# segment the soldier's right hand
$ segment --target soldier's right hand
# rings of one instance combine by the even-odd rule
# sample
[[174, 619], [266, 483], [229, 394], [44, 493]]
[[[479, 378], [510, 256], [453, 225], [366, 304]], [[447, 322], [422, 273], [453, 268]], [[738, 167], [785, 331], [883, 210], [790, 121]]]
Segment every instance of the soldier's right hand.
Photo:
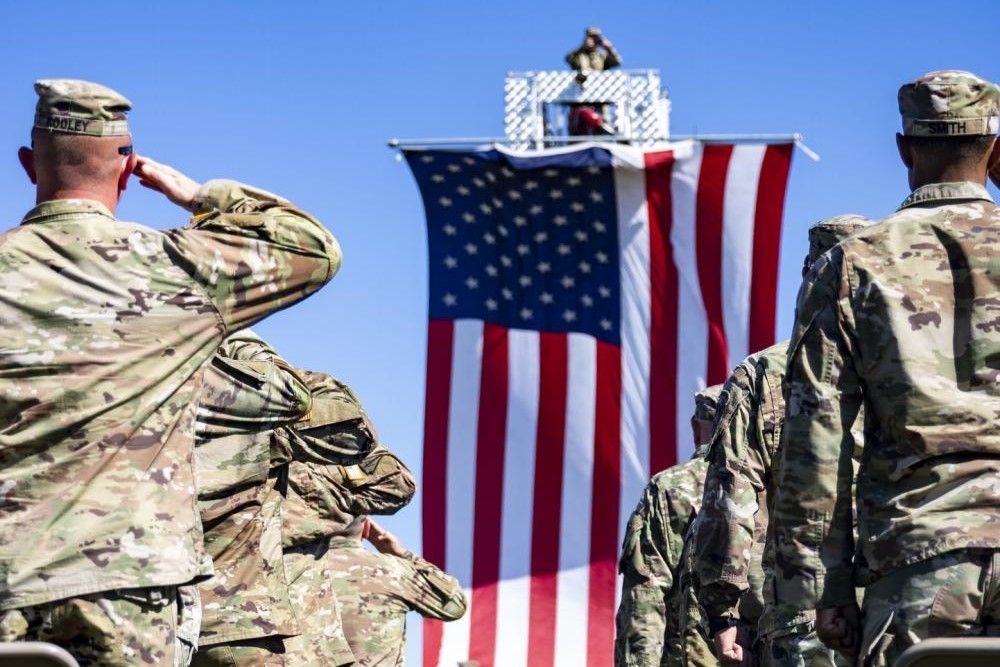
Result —
[[402, 557], [406, 555], [407, 551], [396, 537], [387, 530], [383, 528], [369, 518], [365, 535], [366, 539], [380, 552]]
[[752, 664], [752, 654], [749, 649], [749, 639], [744, 628], [735, 625], [717, 632], [713, 637], [717, 655], [721, 664], [744, 667]]
[[170, 201], [186, 209], [191, 210], [194, 203], [194, 199], [202, 185], [172, 167], [157, 162], [145, 156], [138, 156], [134, 172], [140, 179], [140, 184], [146, 187], [161, 193]]
[[826, 646], [842, 654], [853, 664], [857, 657], [860, 648], [861, 638], [861, 626], [860, 611], [856, 604], [845, 606], [821, 609], [817, 609], [816, 626], [817, 636]]

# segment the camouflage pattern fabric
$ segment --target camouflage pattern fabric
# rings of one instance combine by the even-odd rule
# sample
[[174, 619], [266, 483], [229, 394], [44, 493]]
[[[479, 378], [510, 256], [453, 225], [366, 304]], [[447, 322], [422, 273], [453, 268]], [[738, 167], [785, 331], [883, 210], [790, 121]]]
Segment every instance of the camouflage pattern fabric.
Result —
[[283, 544], [286, 548], [314, 541], [339, 533], [358, 516], [373, 514], [388, 516], [407, 504], [415, 492], [416, 484], [412, 474], [397, 456], [383, 446], [377, 446], [362, 458], [346, 458], [343, 463], [312, 464], [296, 461], [289, 465], [289, 480], [284, 512]]
[[242, 331], [225, 339], [207, 371], [199, 405], [195, 457], [199, 483], [199, 507], [204, 528], [205, 547], [213, 561], [215, 575], [200, 586], [204, 614], [199, 644], [204, 648], [220, 644], [272, 636], [289, 636], [299, 632], [289, 600], [281, 550], [282, 520], [281, 509], [284, 475], [270, 470], [271, 436], [274, 429], [305, 417], [312, 405], [310, 391], [290, 366], [270, 346], [250, 331]]
[[629, 520], [618, 569], [624, 577], [622, 596], [616, 618], [615, 664], [619, 667], [655, 667], [661, 664], [683, 664], [680, 659], [683, 655], [679, 616], [667, 605], [681, 561], [684, 535], [699, 509], [707, 462], [697, 455], [692, 460], [659, 473], [653, 477]]
[[308, 544], [341, 533], [357, 516], [393, 514], [408, 503], [415, 492], [416, 483], [412, 474], [397, 456], [378, 443], [375, 428], [353, 391], [345, 384], [327, 374], [305, 371], [301, 374], [312, 392], [313, 406], [307, 419], [276, 432], [274, 445], [278, 458], [288, 460], [288, 488], [283, 510], [284, 516], [283, 544], [286, 548]]
[[18, 609], [0, 610], [0, 642], [29, 641], [43, 641], [65, 647], [82, 667], [133, 667], [138, 665], [186, 667], [190, 654], [179, 646], [175, 632], [179, 624], [179, 599], [176, 587], [111, 591]]
[[331, 540], [325, 561], [331, 573], [333, 591], [340, 603], [344, 630], [358, 667], [403, 665], [405, 652], [405, 619], [407, 611], [415, 611], [427, 618], [448, 621], [457, 620], [465, 614], [467, 603], [458, 581], [428, 562], [412, 554], [401, 557], [369, 551], [355, 538], [338, 537]]
[[[627, 524], [618, 570], [624, 576], [622, 595], [616, 618], [615, 667], [655, 667], [659, 665], [682, 665], [684, 656], [682, 627], [690, 620], [679, 615], [677, 603], [681, 598], [678, 574], [682, 560], [684, 538], [699, 509], [707, 465], [702, 448], [688, 461], [654, 475]], [[721, 388], [717, 386], [696, 395], [697, 418], [710, 419], [714, 409], [714, 402]], [[689, 608], [696, 611], [697, 604]]]
[[55, 133], [88, 135], [100, 137], [109, 136], [126, 136], [130, 134], [127, 115], [133, 106], [129, 100], [116, 91], [100, 84], [86, 81], [69, 79], [43, 79], [35, 82], [34, 89], [38, 96], [34, 122], [34, 128]]
[[824, 645], [816, 634], [814, 621], [785, 628], [761, 638], [754, 650], [759, 667], [851, 667], [846, 660]]
[[865, 443], [855, 491], [861, 557], [874, 578], [951, 551], [975, 548], [1000, 549], [1000, 501], [997, 417], [1000, 405], [993, 359], [1000, 353], [995, 303], [1000, 283], [994, 260], [1000, 250], [1000, 212], [980, 183], [937, 183], [917, 188], [895, 215], [845, 241], [814, 265], [800, 292], [787, 376], [788, 402], [774, 509], [778, 598], [810, 609], [853, 603], [852, 452], [851, 425], [865, 403]]
[[283, 507], [283, 549], [290, 594], [303, 635], [287, 641], [290, 664], [346, 664], [354, 659], [344, 635], [336, 596], [331, 589], [331, 570], [326, 555], [331, 537], [343, 531], [359, 516], [371, 514], [391, 514], [407, 504], [414, 494], [416, 486], [413, 476], [399, 458], [378, 443], [376, 430], [353, 391], [347, 385], [324, 373], [301, 371], [301, 375], [312, 394], [312, 406], [307, 419], [276, 431], [272, 446], [278, 460], [286, 460], [287, 493]]
[[905, 135], [939, 137], [984, 135], [993, 137], [1000, 128], [1000, 87], [970, 72], [958, 70], [941, 70], [928, 73], [902, 86], [898, 92], [898, 103], [903, 122], [903, 130]]
[[[697, 516], [690, 526], [685, 537], [678, 576], [678, 582], [668, 599], [668, 608], [677, 610], [681, 635], [679, 659], [666, 664], [678, 664], [687, 667], [715, 667], [720, 664], [715, 655], [713, 642], [710, 636], [707, 621], [699, 604], [694, 585], [694, 545], [700, 522]], [[695, 455], [702, 460], [707, 453], [707, 445]]]
[[293, 667], [295, 664], [286, 661], [286, 649], [282, 638], [273, 636], [256, 639], [245, 640], [232, 644], [224, 644], [213, 646], [198, 652], [191, 663], [191, 667]]
[[[785, 406], [782, 389], [788, 345], [787, 340], [747, 358], [735, 368], [725, 385], [708, 458], [709, 462], [693, 560], [699, 585], [698, 598], [710, 618], [742, 618], [742, 609], [750, 612], [745, 621], [754, 627], [761, 621], [760, 631], [768, 632], [774, 628], [775, 607], [767, 600], [768, 617], [762, 619], [765, 597], [763, 550], [768, 523], [767, 494], [772, 487], [772, 459], [779, 445]], [[782, 613], [781, 626], [787, 626], [809, 621], [793, 612], [790, 616]]]
[[28, 213], [22, 225], [0, 236], [0, 336], [4, 341], [0, 386], [0, 609], [19, 608], [102, 591], [175, 585], [211, 574], [194, 500], [193, 454], [195, 411], [204, 368], [225, 336], [312, 294], [330, 279], [340, 263], [339, 245], [317, 221], [285, 201], [231, 181], [210, 181], [198, 192], [195, 217], [187, 227], [164, 232], [116, 220], [102, 204], [84, 199], [42, 202]]
[[355, 657], [348, 642], [343, 624], [341, 603], [334, 590], [334, 573], [326, 557], [330, 547], [330, 539], [321, 539], [307, 544], [303, 544], [284, 550], [284, 563], [289, 585], [289, 596], [298, 616], [301, 635], [284, 640], [287, 649], [286, 658], [289, 665], [327, 665], [331, 667], [353, 664]]
[[1000, 616], [1000, 550], [968, 549], [946, 553], [899, 569], [873, 582], [866, 590], [863, 611], [864, 624], [859, 665], [885, 667], [892, 666], [904, 650], [924, 639], [933, 637], [1000, 636], [997, 620]]
[[572, 51], [565, 56], [565, 60], [572, 69], [579, 71], [605, 71], [621, 65], [622, 61], [619, 53], [613, 48], [606, 49], [600, 48], [589, 51], [581, 47]]

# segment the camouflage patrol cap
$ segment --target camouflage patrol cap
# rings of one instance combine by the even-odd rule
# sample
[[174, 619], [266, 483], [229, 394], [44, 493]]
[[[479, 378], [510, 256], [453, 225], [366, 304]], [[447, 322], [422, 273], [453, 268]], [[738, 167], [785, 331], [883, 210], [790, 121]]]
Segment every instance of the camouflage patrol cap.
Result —
[[586, 30], [586, 36], [595, 37], [600, 37], [602, 34], [602, 30], [598, 27], [588, 27]]
[[813, 264], [821, 256], [844, 240], [870, 225], [872, 221], [868, 218], [857, 214], [845, 214], [828, 218], [815, 223], [808, 231], [809, 243], [808, 264]]
[[695, 408], [694, 419], [708, 421], [714, 421], [718, 402], [720, 396], [723, 388], [723, 384], [717, 384], [695, 393]]
[[100, 84], [75, 79], [44, 79], [35, 82], [34, 87], [38, 97], [33, 127], [52, 132], [104, 137], [129, 135], [127, 113], [132, 107], [131, 102], [119, 93]]
[[928, 73], [902, 86], [898, 93], [898, 102], [903, 121], [904, 134], [914, 136], [945, 137], [957, 136], [995, 135], [1000, 127], [1000, 87], [969, 72], [958, 70], [940, 70]]

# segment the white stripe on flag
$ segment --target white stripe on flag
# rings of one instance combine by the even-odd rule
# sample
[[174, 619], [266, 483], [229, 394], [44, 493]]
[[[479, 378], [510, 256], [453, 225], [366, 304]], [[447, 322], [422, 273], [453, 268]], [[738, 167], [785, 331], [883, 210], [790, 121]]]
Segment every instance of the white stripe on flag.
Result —
[[702, 299], [697, 262], [696, 227], [697, 192], [701, 165], [702, 145], [696, 144], [690, 157], [675, 164], [672, 175], [673, 222], [671, 240], [679, 280], [678, 314], [677, 435], [677, 461], [682, 462], [688, 459], [694, 450], [689, 419], [694, 409], [693, 394], [705, 387], [708, 347], [708, 322]]
[[478, 320], [457, 320], [454, 325], [454, 333], [449, 410], [447, 462], [447, 521], [445, 569], [461, 583], [470, 607], [462, 619], [444, 624], [439, 664], [443, 667], [452, 667], [467, 658], [470, 638], [473, 524], [474, 520], [478, 410], [483, 340], [483, 322]]
[[508, 397], [504, 466], [502, 519], [501, 526], [500, 579], [497, 592], [495, 666], [521, 667], [527, 664], [527, 643], [530, 600], [531, 549], [536, 432], [538, 415], [540, 371], [539, 334], [534, 331], [508, 330]]
[[[621, 166], [614, 169], [618, 218], [620, 282], [621, 286], [621, 364], [622, 380], [621, 403], [621, 492], [619, 506], [619, 544], [636, 498], [640, 496], [650, 476], [649, 382], [650, 378], [650, 244], [649, 215], [646, 196], [646, 178], [643, 170]], [[616, 604], [620, 599], [621, 586], [616, 587]]]
[[724, 236], [722, 262], [723, 319], [727, 338], [730, 364], [734, 366], [754, 350], [748, 350], [751, 271], [757, 190], [761, 166], [766, 147], [762, 145], [735, 145], [729, 164], [724, 203]]
[[589, 591], [590, 530], [594, 452], [596, 386], [596, 342], [594, 338], [581, 334], [567, 334], [568, 346], [567, 411], [560, 530], [559, 570], [557, 588], [555, 649], [554, 666], [559, 667], [580, 667], [586, 664]]

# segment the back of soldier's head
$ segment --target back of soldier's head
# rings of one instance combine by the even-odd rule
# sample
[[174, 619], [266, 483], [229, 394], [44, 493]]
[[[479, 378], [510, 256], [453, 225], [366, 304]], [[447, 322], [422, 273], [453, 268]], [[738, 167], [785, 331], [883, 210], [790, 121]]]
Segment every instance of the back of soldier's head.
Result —
[[809, 243], [809, 250], [805, 264], [805, 271], [821, 256], [841, 242], [873, 223], [869, 218], [856, 214], [845, 214], [824, 219], [811, 226], [808, 233]]
[[96, 184], [113, 184], [120, 176], [127, 156], [131, 154], [131, 138], [126, 117], [132, 103], [115, 91], [99, 84], [78, 80], [56, 79], [37, 81], [34, 86], [38, 99], [32, 131], [32, 144], [36, 177], [41, 187], [78, 188]]
[[903, 126], [903, 142], [917, 159], [938, 167], [974, 166], [985, 160], [993, 145], [1000, 123], [1000, 87], [970, 72], [958, 70], [932, 71], [900, 87], [897, 98]]

